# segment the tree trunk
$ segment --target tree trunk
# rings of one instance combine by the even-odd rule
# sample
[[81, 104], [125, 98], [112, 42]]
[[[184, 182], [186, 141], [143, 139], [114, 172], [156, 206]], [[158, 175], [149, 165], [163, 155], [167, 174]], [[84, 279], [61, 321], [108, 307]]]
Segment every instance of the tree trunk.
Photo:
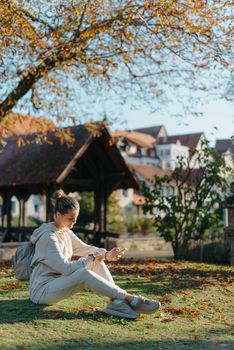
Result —
[[182, 259], [184, 259], [186, 255], [188, 248], [188, 240], [185, 240], [182, 238], [178, 239], [176, 239], [176, 240], [172, 242], [172, 246], [174, 254], [174, 256], [175, 260]]
[[110, 28], [115, 24], [117, 20], [121, 20], [123, 19], [122, 15], [117, 14], [117, 16], [110, 19], [104, 20], [97, 24], [92, 26], [88, 29], [86, 29], [81, 33], [79, 28], [75, 31], [72, 39], [63, 45], [54, 48], [54, 49], [47, 58], [42, 59], [40, 63], [36, 67], [32, 67], [30, 72], [28, 67], [25, 71], [21, 72], [22, 79], [20, 81], [18, 85], [7, 97], [0, 105], [0, 123], [7, 114], [16, 104], [32, 87], [43, 75], [47, 75], [52, 69], [64, 62], [73, 58], [77, 56], [76, 48], [80, 45], [85, 45], [88, 39], [84, 38], [78, 42], [78, 40], [82, 34], [86, 34], [89, 30], [92, 32], [95, 30], [106, 28]]
[[178, 260], [179, 256], [179, 249], [178, 240], [174, 240], [176, 241], [172, 241], [172, 246], [174, 254], [174, 259], [177, 260]]
[[61, 63], [64, 59], [60, 51], [56, 53], [42, 61], [37, 67], [32, 67], [31, 71], [26, 70], [24, 75], [22, 72], [23, 77], [17, 86], [7, 97], [0, 105], [0, 121], [2, 121], [6, 115], [16, 104], [33, 86], [45, 73], [47, 74], [55, 67], [56, 63]]
[[179, 251], [180, 259], [184, 259], [186, 256], [188, 249], [188, 240], [181, 239], [181, 241]]

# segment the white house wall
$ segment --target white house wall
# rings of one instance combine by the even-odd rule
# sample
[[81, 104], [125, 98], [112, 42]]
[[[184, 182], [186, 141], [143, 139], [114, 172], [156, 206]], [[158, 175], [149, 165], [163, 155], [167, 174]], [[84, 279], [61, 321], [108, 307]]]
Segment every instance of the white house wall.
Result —
[[178, 156], [189, 157], [189, 148], [186, 146], [184, 146], [179, 143], [180, 144], [167, 144], [157, 145], [156, 147], [157, 151], [157, 155], [158, 155], [162, 162], [162, 168], [167, 168], [174, 169], [176, 164], [178, 160], [177, 159]]
[[[39, 196], [35, 195], [31, 195], [28, 200], [25, 204], [25, 216], [27, 217], [32, 216], [41, 220], [45, 220], [45, 213], [46, 211], [45, 200], [41, 200], [41, 198]], [[14, 195], [11, 200], [12, 204], [12, 216], [14, 217], [18, 217], [19, 215], [19, 202], [18, 200]], [[37, 207], [37, 211], [35, 210]]]
[[126, 162], [129, 163], [141, 165], [149, 165], [157, 167], [160, 165], [160, 160], [155, 158], [149, 157], [136, 157], [126, 156], [124, 157]]
[[116, 196], [118, 200], [120, 207], [126, 211], [130, 210], [132, 208], [133, 204], [132, 205], [133, 199], [134, 190], [130, 188], [125, 190], [121, 189], [116, 191]]

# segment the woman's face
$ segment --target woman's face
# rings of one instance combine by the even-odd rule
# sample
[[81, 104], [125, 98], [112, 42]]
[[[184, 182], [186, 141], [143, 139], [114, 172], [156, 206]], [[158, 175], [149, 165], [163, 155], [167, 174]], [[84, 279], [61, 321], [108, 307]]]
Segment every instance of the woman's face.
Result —
[[77, 209], [78, 210], [73, 209], [75, 210], [69, 210], [67, 213], [63, 214], [56, 212], [54, 216], [56, 225], [59, 227], [64, 228], [72, 228], [76, 222], [77, 218], [79, 214], [79, 210]]

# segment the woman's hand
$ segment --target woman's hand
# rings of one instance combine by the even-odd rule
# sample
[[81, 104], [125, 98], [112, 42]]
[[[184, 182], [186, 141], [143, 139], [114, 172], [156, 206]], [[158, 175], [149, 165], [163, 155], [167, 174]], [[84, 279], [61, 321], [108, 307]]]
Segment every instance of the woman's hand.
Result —
[[93, 255], [98, 262], [102, 262], [105, 258], [105, 255], [104, 254], [97, 251], [98, 252], [93, 253]]
[[120, 259], [124, 254], [125, 249], [115, 248], [111, 249], [113, 250], [108, 251], [105, 255], [106, 259], [109, 261], [116, 261]]
[[116, 261], [118, 260], [124, 255], [126, 248], [122, 249], [118, 248], [114, 248], [111, 250], [106, 252], [106, 254], [104, 255], [98, 251], [93, 254], [93, 255], [97, 261], [101, 262], [102, 261], [105, 259], [108, 261]]

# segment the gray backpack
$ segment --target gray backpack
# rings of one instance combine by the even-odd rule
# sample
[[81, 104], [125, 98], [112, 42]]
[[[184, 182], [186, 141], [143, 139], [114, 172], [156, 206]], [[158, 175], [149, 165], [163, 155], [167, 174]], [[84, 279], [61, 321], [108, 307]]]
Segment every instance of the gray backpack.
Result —
[[30, 265], [35, 252], [35, 245], [33, 244], [30, 241], [17, 248], [15, 255], [12, 258], [12, 264], [15, 275], [15, 277], [19, 280], [29, 280], [30, 278], [31, 273], [33, 269]]

